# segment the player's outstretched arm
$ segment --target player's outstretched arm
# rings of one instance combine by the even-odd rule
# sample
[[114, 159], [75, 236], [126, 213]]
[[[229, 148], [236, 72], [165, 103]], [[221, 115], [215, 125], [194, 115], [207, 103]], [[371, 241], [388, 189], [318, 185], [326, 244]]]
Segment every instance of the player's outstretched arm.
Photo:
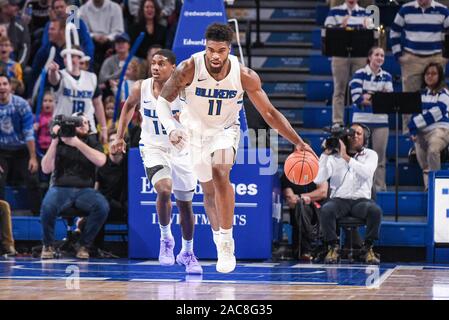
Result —
[[256, 72], [246, 67], [241, 66], [241, 80], [243, 88], [247, 93], [249, 98], [255, 107], [270, 127], [277, 130], [281, 135], [295, 145], [300, 150], [306, 149], [313, 152], [311, 148], [306, 144], [305, 144], [301, 138], [292, 127], [286, 118], [273, 106], [261, 85], [261, 80]]
[[185, 143], [186, 135], [182, 130], [177, 129], [176, 125], [176, 121], [172, 114], [170, 106], [170, 102], [174, 101], [181, 91], [193, 81], [195, 69], [194, 59], [192, 59], [183, 61], [176, 69], [164, 85], [157, 101], [156, 110], [158, 117], [166, 131], [172, 144], [179, 149], [182, 149]]
[[126, 129], [132, 118], [134, 113], [135, 107], [140, 103], [141, 89], [142, 80], [138, 80], [133, 84], [130, 95], [128, 97], [125, 102], [119, 119], [117, 133], [115, 141], [111, 144], [111, 153], [113, 154], [126, 152], [126, 145], [124, 141], [124, 136]]

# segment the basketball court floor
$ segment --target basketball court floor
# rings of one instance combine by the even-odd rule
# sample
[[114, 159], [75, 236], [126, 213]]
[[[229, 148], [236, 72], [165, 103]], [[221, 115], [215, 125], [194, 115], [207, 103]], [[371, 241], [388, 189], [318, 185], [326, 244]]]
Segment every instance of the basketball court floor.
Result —
[[414, 299], [449, 299], [449, 266], [427, 265], [405, 265], [383, 264], [379, 266], [371, 266], [352, 264], [327, 265], [261, 262], [239, 262], [235, 271], [229, 274], [216, 273], [214, 261], [201, 261], [204, 271], [203, 275], [186, 275], [182, 266], [160, 267], [157, 261], [130, 260], [126, 259], [81, 261], [73, 259], [59, 259], [43, 261], [30, 258], [1, 258], [0, 263], [0, 300], [15, 299], [38, 300], [42, 299], [113, 300], [141, 299], [162, 300], [262, 300], [350, 299], [382, 299], [391, 300]]

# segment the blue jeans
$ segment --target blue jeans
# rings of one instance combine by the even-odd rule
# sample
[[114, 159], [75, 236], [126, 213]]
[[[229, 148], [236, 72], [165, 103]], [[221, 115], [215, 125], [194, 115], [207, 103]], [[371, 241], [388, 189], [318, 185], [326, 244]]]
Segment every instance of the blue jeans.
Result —
[[102, 227], [106, 220], [109, 212], [109, 205], [105, 197], [93, 188], [50, 187], [43, 200], [41, 208], [41, 222], [43, 230], [43, 245], [48, 246], [53, 245], [55, 230], [55, 222], [60, 213], [66, 209], [73, 206], [76, 208], [88, 213], [86, 225], [81, 235], [79, 242], [80, 246], [89, 246], [93, 241], [99, 231]]

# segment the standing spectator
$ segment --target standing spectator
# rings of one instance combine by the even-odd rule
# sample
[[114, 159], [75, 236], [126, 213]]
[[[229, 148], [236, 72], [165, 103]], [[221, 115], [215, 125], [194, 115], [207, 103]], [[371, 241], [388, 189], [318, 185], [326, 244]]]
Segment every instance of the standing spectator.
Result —
[[109, 49], [112, 49], [113, 42], [116, 36], [124, 32], [124, 27], [123, 14], [120, 6], [116, 3], [109, 0], [90, 0], [80, 7], [80, 16], [87, 24], [90, 34], [94, 41], [95, 46], [94, 69], [97, 73], [101, 66], [101, 62], [106, 58], [106, 54]]
[[139, 58], [145, 59], [149, 48], [154, 44], [158, 44], [165, 47], [166, 43], [166, 38], [167, 28], [159, 23], [158, 20], [161, 10], [155, 0], [142, 0], [140, 5], [138, 22], [130, 27], [129, 32], [133, 43], [142, 31], [145, 33], [144, 39], [136, 54]]
[[[424, 69], [429, 63], [434, 62], [439, 63], [445, 66], [446, 60], [442, 57], [443, 37], [443, 32], [449, 28], [449, 10], [443, 5], [433, 0], [417, 0], [404, 4], [399, 10], [391, 27], [390, 35], [393, 53], [398, 60], [401, 66], [402, 82], [402, 88], [404, 92], [415, 92], [420, 90], [422, 86], [422, 76]], [[403, 134], [408, 133], [408, 125], [411, 115], [403, 115]], [[402, 36], [405, 41], [400, 41]]]
[[6, 23], [8, 26], [8, 36], [11, 41], [14, 48], [14, 59], [20, 63], [23, 67], [27, 64], [29, 57], [30, 53], [30, 49], [31, 43], [29, 30], [27, 25], [22, 22], [17, 18], [19, 10], [19, 0], [0, 0], [0, 23]]
[[[332, 57], [331, 65], [332, 69], [334, 88], [332, 104], [332, 119], [333, 125], [344, 125], [345, 98], [347, 85], [350, 78], [353, 73], [365, 65], [365, 58], [356, 58]], [[365, 9], [358, 5], [358, 0], [346, 0], [343, 5], [331, 8], [324, 23], [325, 27], [342, 27], [365, 28], [369, 19]]]
[[[73, 23], [78, 23], [77, 29], [79, 37], [81, 47], [85, 53], [85, 54], [93, 59], [94, 57], [95, 46], [91, 36], [90, 35], [89, 30], [85, 22], [80, 18], [77, 21], [69, 21]], [[67, 13], [67, 9], [69, 5], [69, 0], [52, 0], [51, 4], [51, 8], [54, 15], [54, 19], [62, 19], [67, 20], [71, 12]], [[50, 23], [47, 23], [44, 28], [42, 40], [42, 46], [47, 46], [51, 39], [49, 39], [49, 31]], [[65, 30], [65, 23], [64, 28]]]
[[12, 228], [11, 213], [11, 209], [9, 203], [3, 200], [0, 200], [0, 234], [3, 247], [4, 250], [8, 256], [15, 256], [17, 253], [15, 249], [14, 241], [13, 237]]
[[45, 46], [41, 47], [34, 58], [32, 65], [32, 73], [30, 81], [27, 87], [27, 96], [31, 97], [33, 90], [34, 86], [40, 84], [39, 79], [40, 74], [46, 63], [51, 51], [51, 47], [55, 47], [55, 51], [54, 62], [59, 65], [60, 69], [64, 67], [64, 62], [61, 53], [65, 46], [65, 18], [58, 18], [51, 21], [48, 29], [49, 43]]
[[357, 70], [352, 79], [350, 86], [354, 112], [352, 120], [353, 123], [360, 123], [364, 124], [370, 128], [371, 132], [373, 150], [378, 154], [378, 165], [375, 174], [374, 179], [376, 191], [386, 191], [385, 171], [386, 159], [386, 153], [389, 131], [388, 114], [373, 114], [372, 103], [372, 97], [375, 92], [393, 92], [392, 76], [381, 68], [384, 62], [385, 56], [384, 50], [379, 47], [372, 47], [368, 54], [368, 63], [364, 68]]
[[46, 91], [43, 98], [42, 105], [42, 109], [39, 116], [39, 121], [34, 124], [34, 128], [36, 132], [37, 140], [37, 145], [39, 149], [40, 153], [45, 154], [49, 147], [51, 142], [50, 128], [50, 124], [52, 120], [55, 106], [55, 99], [54, 94], [50, 91]]
[[53, 62], [50, 64], [48, 72], [48, 81], [56, 90], [56, 98], [57, 102], [54, 115], [62, 114], [68, 116], [76, 112], [83, 112], [89, 120], [92, 135], [97, 133], [94, 114], [103, 130], [100, 137], [101, 143], [107, 142], [107, 131], [106, 122], [103, 105], [101, 98], [101, 93], [98, 87], [97, 80], [97, 76], [93, 73], [86, 71], [80, 69], [80, 59], [84, 57], [84, 54], [79, 47], [73, 45], [72, 49], [65, 49], [60, 53], [64, 60], [64, 64], [67, 65], [67, 55], [69, 52], [72, 56], [72, 72], [65, 69], [59, 71], [59, 65]]
[[38, 170], [38, 163], [35, 148], [35, 142], [33, 128], [33, 115], [30, 107], [26, 100], [11, 93], [11, 84], [9, 78], [5, 75], [0, 75], [0, 199], [5, 199], [5, 189], [9, 171], [15, 171], [24, 180], [28, 188], [28, 194], [30, 209], [35, 214], [39, 212], [40, 202], [41, 197], [37, 172]]
[[51, 0], [27, 0], [24, 5], [21, 17], [21, 21], [27, 25], [29, 29], [31, 41], [30, 56], [33, 57], [41, 45], [41, 41], [43, 32], [46, 25], [50, 19], [50, 8]]
[[[95, 172], [97, 167], [102, 167], [106, 162], [106, 158], [99, 143], [89, 132], [89, 121], [86, 116], [81, 113], [75, 114], [82, 118], [82, 126], [76, 128], [76, 137], [55, 137], [52, 141], [48, 150], [42, 161], [42, 171], [46, 174], [53, 174], [53, 183], [44, 198], [41, 209], [41, 220], [43, 232], [43, 247], [41, 255], [42, 260], [53, 258], [55, 252], [53, 246], [55, 225], [56, 219], [64, 209], [74, 207], [84, 211], [88, 214], [87, 222], [78, 244], [76, 257], [82, 259], [89, 259], [89, 248], [108, 216], [109, 206], [105, 198], [100, 193], [93, 189], [95, 180]], [[53, 133], [57, 134], [60, 126], [53, 126]]]
[[11, 43], [7, 36], [0, 36], [0, 73], [5, 74], [10, 78], [12, 86], [12, 92], [19, 95], [22, 95], [24, 91], [23, 76], [22, 68], [20, 64], [10, 58], [11, 54], [13, 50]]
[[423, 172], [423, 178], [426, 191], [428, 188], [428, 171], [436, 171], [441, 169], [440, 152], [449, 145], [449, 120], [448, 116], [449, 104], [449, 92], [446, 87], [443, 68], [439, 63], [431, 63], [424, 67], [423, 80], [425, 87], [421, 92], [422, 104], [422, 113], [413, 116], [408, 125], [412, 139], [415, 143], [417, 160]]
[[126, 59], [128, 56], [130, 48], [130, 39], [127, 33], [123, 33], [115, 37], [115, 45], [114, 43], [115, 50], [115, 54], [107, 58], [103, 63], [100, 71], [99, 78], [100, 88], [103, 90], [107, 88], [110, 89], [110, 80], [118, 80]]
[[[105, 110], [106, 123], [108, 135], [109, 136], [112, 130], [115, 130], [117, 125], [114, 125], [113, 119], [115, 108], [115, 100], [114, 96], [109, 96], [104, 99], [104, 103], [103, 103]], [[103, 144], [103, 149], [105, 154], [108, 155], [109, 153], [109, 143], [105, 143], [107, 144]], [[103, 130], [100, 125], [97, 125], [97, 130], [100, 134]]]

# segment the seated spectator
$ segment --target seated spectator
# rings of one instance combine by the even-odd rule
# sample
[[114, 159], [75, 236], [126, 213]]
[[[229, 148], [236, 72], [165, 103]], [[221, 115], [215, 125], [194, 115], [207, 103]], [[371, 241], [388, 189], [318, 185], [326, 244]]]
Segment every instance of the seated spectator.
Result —
[[423, 171], [423, 177], [425, 190], [428, 190], [428, 175], [429, 171], [436, 171], [441, 169], [440, 152], [449, 145], [449, 120], [448, 116], [449, 106], [449, 92], [446, 86], [443, 68], [440, 64], [431, 62], [426, 66], [423, 75], [423, 82], [425, 86], [421, 93], [422, 105], [422, 113], [413, 115], [408, 125], [411, 137], [415, 144], [416, 154], [417, 159], [420, 166]]
[[94, 41], [95, 47], [95, 55], [93, 63], [95, 72], [99, 72], [102, 63], [107, 56], [107, 52], [112, 49], [113, 42], [116, 36], [124, 32], [124, 27], [123, 14], [120, 6], [116, 3], [109, 0], [90, 0], [81, 6], [80, 11], [80, 17], [84, 20], [88, 27], [91, 36]]
[[75, 114], [82, 118], [82, 126], [76, 128], [76, 137], [58, 137], [57, 132], [61, 129], [57, 125], [52, 128], [52, 133], [55, 135], [46, 154], [42, 160], [42, 169], [45, 174], [52, 173], [53, 183], [44, 198], [41, 209], [41, 220], [43, 231], [43, 247], [41, 255], [42, 260], [54, 258], [54, 231], [56, 219], [65, 209], [72, 207], [78, 208], [88, 214], [86, 226], [78, 242], [76, 257], [82, 259], [89, 259], [89, 248], [108, 216], [109, 206], [107, 201], [94, 187], [96, 168], [101, 167], [106, 163], [106, 158], [99, 143], [89, 132], [89, 120], [85, 115]]
[[[345, 95], [348, 82], [352, 74], [357, 70], [361, 68], [365, 65], [365, 58], [356, 58], [332, 57], [332, 61], [331, 63], [334, 87], [332, 103], [332, 121], [333, 125], [344, 125]], [[358, 0], [346, 0], [343, 5], [331, 8], [326, 19], [324, 24], [326, 28], [333, 27], [340, 27], [344, 28], [348, 27], [359, 28], [366, 28], [368, 15], [363, 7], [358, 6]]]
[[9, 173], [15, 172], [21, 180], [20, 182], [24, 181], [28, 189], [28, 199], [31, 211], [35, 214], [39, 212], [40, 202], [41, 198], [39, 185], [38, 172], [38, 164], [35, 146], [35, 141], [33, 129], [33, 115], [30, 107], [27, 101], [20, 97], [12, 94], [11, 84], [9, 78], [4, 74], [0, 76], [0, 186], [0, 199], [5, 200], [5, 188]]
[[[127, 223], [127, 163], [126, 154], [121, 153], [113, 154], [109, 153], [108, 158], [105, 165], [98, 170], [96, 176], [95, 189], [105, 196], [109, 204], [110, 210], [107, 221], [105, 222], [118, 222]], [[103, 227], [96, 239], [95, 243], [97, 247], [102, 248], [104, 247], [104, 227]], [[115, 130], [109, 134], [109, 145], [115, 140], [116, 134]]]
[[100, 87], [102, 90], [109, 89], [110, 91], [110, 80], [118, 80], [123, 67], [127, 58], [129, 54], [130, 46], [130, 39], [127, 33], [123, 33], [115, 37], [115, 42], [114, 46], [115, 50], [115, 54], [107, 58], [103, 63], [99, 75], [99, 79]]
[[371, 132], [372, 146], [374, 150], [378, 155], [378, 165], [376, 171], [374, 180], [376, 191], [386, 191], [386, 152], [388, 141], [389, 131], [388, 114], [373, 114], [372, 105], [372, 97], [375, 92], [393, 92], [392, 76], [381, 68], [384, 62], [384, 50], [379, 47], [372, 47], [368, 54], [368, 64], [363, 68], [356, 71], [352, 78], [350, 85], [354, 114], [351, 122], [364, 124], [370, 128]]
[[107, 139], [106, 121], [104, 113], [104, 109], [101, 97], [101, 92], [98, 87], [97, 77], [94, 73], [86, 71], [80, 69], [80, 61], [85, 55], [79, 46], [73, 46], [72, 49], [65, 49], [60, 53], [64, 60], [64, 65], [67, 65], [67, 54], [71, 53], [72, 59], [72, 71], [65, 69], [59, 71], [59, 65], [53, 62], [50, 65], [48, 71], [48, 80], [55, 90], [55, 94], [57, 103], [55, 108], [54, 115], [61, 115], [69, 116], [75, 112], [84, 112], [89, 120], [92, 134], [97, 135], [96, 125], [94, 115], [98, 122], [105, 130], [101, 132], [100, 137], [101, 143], [105, 143]]
[[[314, 248], [313, 246], [315, 241], [318, 240], [319, 221], [317, 216], [321, 202], [327, 198], [328, 192], [328, 185], [327, 180], [321, 184], [315, 185], [314, 183], [304, 186], [295, 185], [288, 180], [284, 173], [281, 178], [281, 184], [284, 197], [290, 209], [290, 220], [293, 228], [292, 237], [293, 255], [295, 259], [311, 261]], [[304, 211], [294, 209], [301, 201], [304, 203]], [[299, 216], [295, 215], [298, 211]]]
[[0, 234], [4, 252], [3, 254], [7, 254], [9, 256], [15, 256], [17, 253], [15, 248], [12, 229], [11, 210], [9, 203], [3, 200], [0, 200], [0, 222], [1, 234]]
[[149, 48], [154, 44], [158, 44], [164, 47], [166, 46], [166, 39], [167, 27], [159, 24], [158, 20], [161, 10], [155, 0], [142, 0], [140, 5], [138, 22], [130, 27], [129, 32], [132, 42], [134, 42], [142, 31], [146, 34], [141, 45], [135, 55], [140, 58], [145, 59]]
[[30, 54], [30, 49], [31, 43], [29, 30], [27, 25], [25, 24], [18, 18], [19, 6], [20, 0], [0, 0], [0, 23], [8, 25], [8, 37], [11, 41], [14, 49], [14, 54], [13, 59], [19, 62], [24, 68], [28, 61]]
[[[109, 136], [111, 132], [115, 130], [113, 120], [115, 108], [115, 100], [114, 96], [109, 96], [104, 99], [104, 100], [103, 104], [105, 109], [106, 123], [106, 125], [108, 134]], [[108, 155], [109, 153], [109, 142], [105, 144], [103, 144], [103, 149], [105, 154]], [[97, 125], [97, 131], [101, 133], [102, 129], [100, 125]]]
[[20, 64], [10, 58], [11, 54], [13, 50], [11, 43], [7, 36], [2, 36], [4, 37], [0, 37], [0, 73], [5, 74], [10, 78], [12, 85], [12, 92], [18, 95], [23, 95], [24, 91], [23, 77], [22, 68]]
[[319, 172], [313, 183], [320, 184], [330, 179], [330, 187], [331, 191], [330, 198], [321, 208], [320, 215], [320, 223], [323, 236], [328, 252], [324, 260], [325, 263], [338, 263], [340, 258], [340, 248], [337, 233], [337, 220], [348, 215], [366, 220], [366, 231], [365, 240], [361, 251], [365, 262], [369, 264], [379, 264], [380, 260], [372, 250], [374, 241], [378, 239], [382, 213], [381, 209], [371, 198], [373, 179], [378, 161], [376, 152], [366, 147], [366, 142], [369, 135], [369, 128], [361, 124], [354, 124], [350, 127], [355, 130], [355, 135], [351, 138], [347, 139], [346, 143], [340, 140], [339, 153], [335, 154], [333, 149], [327, 149], [321, 154], [319, 164]]
[[[95, 46], [89, 31], [89, 30], [84, 20], [80, 18], [75, 22], [80, 26], [77, 29], [79, 37], [81, 47], [87, 56], [89, 56], [92, 60], [94, 57]], [[59, 19], [64, 19], [66, 22], [69, 17], [70, 13], [67, 9], [70, 4], [70, 0], [51, 0], [51, 9], [53, 13], [53, 16], [52, 20]], [[50, 22], [48, 22], [44, 28], [41, 46], [47, 46], [51, 42], [49, 30]], [[74, 23], [74, 21], [68, 21]], [[89, 70], [93, 72], [93, 69]], [[65, 23], [64, 28], [65, 30]]]
[[51, 142], [50, 126], [53, 116], [55, 105], [55, 99], [54, 94], [50, 91], [45, 91], [42, 103], [41, 111], [39, 115], [39, 121], [34, 124], [34, 129], [36, 132], [37, 139], [37, 143], [39, 150], [41, 154], [45, 154], [49, 147]]

